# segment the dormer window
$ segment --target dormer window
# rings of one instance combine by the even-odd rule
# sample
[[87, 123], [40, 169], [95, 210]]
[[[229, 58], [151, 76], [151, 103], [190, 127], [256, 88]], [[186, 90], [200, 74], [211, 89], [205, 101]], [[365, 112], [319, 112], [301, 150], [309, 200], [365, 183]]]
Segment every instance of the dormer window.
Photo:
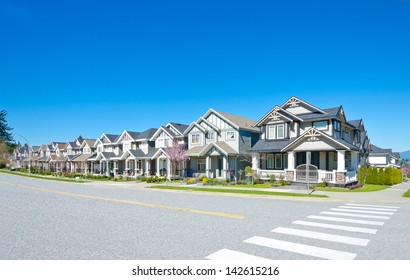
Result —
[[227, 132], [226, 133], [226, 140], [234, 140], [235, 138], [235, 132], [233, 131], [229, 131]]
[[334, 120], [333, 124], [334, 128], [335, 131], [340, 132], [341, 130], [341, 123], [339, 122], [340, 121]]
[[327, 121], [319, 121], [317, 122], [313, 122], [313, 127], [314, 127], [319, 130], [327, 130], [327, 125], [328, 125]]
[[268, 128], [268, 139], [284, 139], [285, 137], [285, 126], [284, 124], [281, 124], [277, 125], [269, 125]]
[[191, 137], [191, 144], [200, 144], [200, 135], [198, 134], [192, 134]]

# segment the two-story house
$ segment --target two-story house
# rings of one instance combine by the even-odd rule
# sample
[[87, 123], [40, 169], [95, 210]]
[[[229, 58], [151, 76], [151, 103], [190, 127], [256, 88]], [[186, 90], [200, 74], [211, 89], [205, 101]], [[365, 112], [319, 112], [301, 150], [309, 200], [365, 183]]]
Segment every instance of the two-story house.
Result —
[[257, 142], [259, 135], [259, 129], [254, 127], [255, 121], [247, 118], [218, 111], [210, 108], [205, 114], [196, 121], [192, 122], [190, 126], [184, 132], [188, 140], [188, 153], [190, 158], [188, 169], [189, 169], [188, 176], [198, 176], [202, 174], [210, 178], [230, 179], [233, 176], [237, 176], [237, 171], [242, 170], [251, 163], [240, 159], [249, 155], [248, 150]]
[[91, 162], [87, 160], [89, 159], [96, 155], [95, 152], [96, 148], [94, 147], [95, 143], [98, 140], [92, 139], [84, 139], [81, 143], [78, 148], [81, 152], [76, 157], [72, 159], [74, 172], [86, 174], [91, 172]]
[[126, 176], [134, 178], [149, 174], [151, 163], [151, 157], [153, 153], [152, 149], [154, 145], [150, 139], [157, 129], [151, 128], [142, 132], [138, 132], [124, 131], [117, 140], [117, 144], [121, 146], [123, 151], [121, 155], [117, 157], [114, 163], [114, 176]]
[[321, 109], [293, 96], [281, 106], [276, 106], [261, 118], [253, 127], [260, 129], [260, 140], [251, 148], [253, 169], [257, 170], [259, 177], [268, 177], [273, 174], [277, 178], [282, 177], [286, 180], [293, 182], [319, 182], [326, 181], [335, 185], [346, 185], [357, 181], [357, 170], [360, 162], [365, 160], [368, 154], [367, 148], [369, 143], [366, 132], [362, 121], [347, 121], [344, 111], [343, 106], [327, 109]]
[[152, 162], [151, 169], [151, 174], [155, 174], [157, 176], [166, 176], [169, 178], [173, 177], [173, 178], [186, 176], [186, 163], [180, 163], [180, 166], [174, 172], [177, 174], [172, 174], [171, 161], [169, 156], [167, 153], [167, 148], [171, 147], [175, 141], [177, 143], [186, 149], [187, 146], [186, 141], [187, 141], [186, 136], [184, 132], [188, 127], [189, 125], [170, 122], [163, 126], [159, 127], [155, 133], [152, 136], [150, 140], [154, 143], [154, 148], [151, 153], [153, 152], [151, 158]]
[[117, 140], [120, 135], [108, 134], [104, 133], [95, 141], [94, 147], [96, 150], [96, 155], [88, 159], [91, 163], [91, 173], [96, 174], [110, 176], [114, 174], [114, 161], [122, 152], [122, 150], [117, 143]]
[[399, 164], [400, 158], [400, 153], [396, 153], [391, 150], [393, 149], [387, 149], [381, 148], [375, 145], [371, 144], [370, 152], [368, 161], [370, 166], [386, 168], [389, 167], [400, 168]]

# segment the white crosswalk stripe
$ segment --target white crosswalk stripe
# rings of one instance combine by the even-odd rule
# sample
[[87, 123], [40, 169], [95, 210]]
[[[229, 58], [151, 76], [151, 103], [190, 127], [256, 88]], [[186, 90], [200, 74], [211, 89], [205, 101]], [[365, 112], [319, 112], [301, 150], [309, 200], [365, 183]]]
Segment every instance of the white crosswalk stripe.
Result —
[[356, 204], [348, 203], [345, 205], [351, 206], [355, 206], [370, 207], [385, 208], [398, 209], [401, 207], [393, 206], [388, 206], [374, 205], [360, 204]]
[[[256, 245], [281, 251], [317, 258], [335, 260], [352, 260], [356, 258], [357, 254], [353, 252], [347, 252], [343, 250], [336, 250], [333, 248], [339, 244], [344, 244], [355, 246], [366, 247], [371, 240], [364, 237], [377, 234], [379, 229], [374, 227], [383, 226], [398, 210], [401, 207], [390, 206], [359, 204], [350, 203], [325, 211], [320, 212], [320, 215], [310, 215], [306, 217], [307, 220], [296, 220], [291, 223], [295, 227], [278, 227], [270, 231], [275, 234], [275, 238], [271, 238], [259, 236], [255, 236], [245, 240], [242, 242], [252, 245]], [[206, 257], [206, 259], [215, 260], [268, 260], [263, 257], [224, 248]], [[319, 246], [308, 245], [303, 243], [308, 242], [308, 239], [315, 240], [315, 245], [319, 243]], [[348, 236], [351, 232], [363, 234], [358, 237]], [[331, 245], [333, 243], [332, 248], [324, 248]], [[319, 220], [323, 222], [311, 221], [313, 220]], [[350, 225], [348, 224], [357, 224], [358, 226]], [[294, 240], [299, 240], [296, 242], [290, 242]], [[321, 245], [322, 240], [325, 245]], [[370, 234], [367, 236], [363, 235], [364, 234]], [[346, 225], [339, 224], [346, 223]]]
[[382, 211], [386, 211], [395, 212], [398, 210], [396, 209], [379, 208], [368, 207], [364, 207], [348, 206], [341, 206], [338, 208], [349, 209], [365, 210]]
[[382, 219], [383, 219], [387, 220], [391, 218], [390, 217], [386, 216], [378, 216], [370, 215], [360, 214], [342, 213], [338, 212], [334, 212], [322, 211], [324, 212], [320, 212], [320, 214], [332, 215], [339, 216], [355, 217], [364, 218]]
[[370, 241], [369, 239], [357, 238], [344, 236], [340, 235], [330, 234], [312, 231], [293, 229], [291, 228], [279, 227], [271, 231], [277, 233], [292, 235], [308, 238], [321, 240], [334, 242], [347, 244], [351, 245], [362, 246], [367, 246], [367, 245]]
[[226, 249], [222, 249], [206, 257], [206, 259], [213, 260], [253, 260], [257, 261], [258, 260], [270, 260], [265, 258], [264, 258], [253, 255], [247, 254], [237, 251]]
[[329, 229], [333, 229], [351, 232], [365, 233], [370, 234], [376, 234], [378, 230], [374, 229], [359, 227], [345, 226], [332, 224], [303, 221], [298, 220], [291, 223], [293, 224], [307, 226], [323, 228]]
[[357, 254], [341, 251], [319, 247], [307, 245], [285, 241], [257, 236], [251, 238], [244, 241], [244, 242], [248, 243], [281, 250], [319, 258], [333, 260], [353, 260]]
[[393, 215], [394, 213], [389, 212], [371, 211], [357, 210], [343, 209], [337, 208], [333, 208], [329, 210], [334, 211], [346, 212], [357, 213], [374, 214], [385, 215]]
[[341, 218], [329, 217], [321, 216], [312, 215], [307, 217], [307, 218], [312, 219], [324, 220], [328, 221], [332, 221], [341, 222], [358, 224], [373, 225], [381, 226], [385, 223], [384, 222], [372, 221], [363, 220], [349, 219]]

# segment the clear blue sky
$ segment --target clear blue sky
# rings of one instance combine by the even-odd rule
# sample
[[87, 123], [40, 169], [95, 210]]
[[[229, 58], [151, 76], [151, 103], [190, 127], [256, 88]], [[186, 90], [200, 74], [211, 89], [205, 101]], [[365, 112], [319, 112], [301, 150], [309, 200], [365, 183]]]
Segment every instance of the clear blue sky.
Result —
[[399, 151], [410, 150], [408, 121], [410, 94], [410, 1], [403, 0], [337, 1], [256, 1], [221, 0], [211, 1], [101, 1], [30, 1], [0, 0], [0, 108], [8, 111], [8, 122], [16, 134], [22, 134], [34, 145], [58, 141], [71, 141], [80, 134], [87, 138], [97, 138], [103, 133], [120, 134], [123, 130], [140, 131], [165, 124], [170, 121], [190, 124], [210, 108], [245, 116], [257, 120], [275, 105], [281, 105], [293, 95], [305, 100], [321, 108], [343, 105], [349, 120], [363, 118], [373, 144]]

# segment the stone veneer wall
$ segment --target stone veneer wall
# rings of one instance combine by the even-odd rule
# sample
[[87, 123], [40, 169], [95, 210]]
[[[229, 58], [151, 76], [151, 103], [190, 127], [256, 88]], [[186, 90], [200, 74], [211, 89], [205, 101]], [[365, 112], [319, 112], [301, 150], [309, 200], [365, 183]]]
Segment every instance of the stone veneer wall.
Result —
[[286, 180], [289, 182], [293, 182], [295, 179], [294, 175], [294, 171], [292, 170], [287, 170], [286, 173]]
[[345, 179], [346, 173], [344, 172], [336, 172], [336, 184], [344, 185], [345, 183]]

